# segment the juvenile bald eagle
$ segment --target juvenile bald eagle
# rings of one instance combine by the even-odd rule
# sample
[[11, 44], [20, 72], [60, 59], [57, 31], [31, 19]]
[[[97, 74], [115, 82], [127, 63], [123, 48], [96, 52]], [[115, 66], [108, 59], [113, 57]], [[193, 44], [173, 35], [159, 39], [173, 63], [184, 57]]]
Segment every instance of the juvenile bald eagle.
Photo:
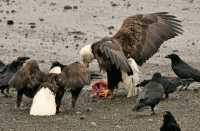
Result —
[[23, 95], [26, 95], [28, 97], [33, 98], [37, 91], [38, 91], [40, 84], [46, 81], [47, 81], [47, 75], [41, 71], [37, 62], [38, 61], [32, 60], [31, 60], [27, 62], [23, 67], [19, 69], [9, 82], [9, 84], [10, 86], [15, 88], [17, 92], [17, 107], [21, 107], [20, 106], [22, 99]]
[[[146, 14], [141, 14], [129, 17], [125, 19], [119, 31], [112, 37], [106, 37], [90, 45], [83, 47], [80, 51], [81, 62], [88, 66], [93, 59], [97, 59], [100, 69], [107, 72], [108, 86], [112, 91], [117, 87], [120, 81], [125, 82], [129, 90], [133, 88], [131, 83], [129, 83], [130, 81], [134, 82], [136, 80], [127, 80], [127, 78], [135, 73], [139, 73], [136, 71], [138, 70], [137, 65], [141, 66], [152, 56], [156, 53], [163, 42], [169, 39], [173, 38], [179, 34], [182, 34], [183, 30], [180, 28], [182, 27], [180, 23], [181, 21], [177, 19], [175, 15], [169, 15], [168, 12], [160, 12], [156, 13]], [[137, 63], [136, 65], [131, 67], [128, 59]]]
[[90, 81], [90, 74], [87, 69], [85, 65], [78, 62], [75, 62], [68, 65], [65, 65], [62, 70], [61, 74], [58, 75], [57, 82], [58, 86], [63, 87], [67, 90], [70, 90], [72, 97], [72, 102], [71, 100], [72, 106], [72, 108], [74, 108], [79, 95], [81, 91], [84, 86], [85, 85], [89, 85]]

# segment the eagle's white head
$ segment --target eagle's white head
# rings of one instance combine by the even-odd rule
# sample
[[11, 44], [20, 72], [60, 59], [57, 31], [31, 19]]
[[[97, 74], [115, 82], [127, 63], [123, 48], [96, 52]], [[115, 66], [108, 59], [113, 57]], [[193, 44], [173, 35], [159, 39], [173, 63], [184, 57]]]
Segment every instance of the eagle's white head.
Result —
[[93, 45], [89, 44], [91, 45], [87, 45], [82, 48], [81, 49], [79, 52], [80, 57], [80, 61], [81, 63], [86, 65], [86, 67], [89, 67], [89, 65], [92, 61], [94, 59], [94, 55], [93, 55], [91, 47]]

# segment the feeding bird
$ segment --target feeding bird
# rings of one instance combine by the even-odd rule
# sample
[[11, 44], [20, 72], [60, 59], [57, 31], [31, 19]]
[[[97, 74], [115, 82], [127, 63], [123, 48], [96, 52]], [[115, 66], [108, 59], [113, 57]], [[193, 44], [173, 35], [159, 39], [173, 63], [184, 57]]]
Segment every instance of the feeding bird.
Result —
[[[177, 87], [181, 86], [181, 90], [185, 85], [187, 89], [187, 87], [193, 82], [193, 80], [187, 79], [182, 79], [178, 77], [171, 77], [161, 76], [161, 78], [159, 82], [161, 85], [162, 83], [163, 89], [164, 87], [165, 98], [168, 98], [170, 93], [172, 93], [176, 91], [177, 89]], [[140, 83], [135, 86], [137, 87], [143, 86], [141, 87], [143, 87], [151, 81], [151, 79], [147, 80], [145, 80]]]
[[[2, 63], [1, 64], [1, 68], [2, 66], [0, 73], [0, 85], [1, 93], [5, 95], [6, 96], [8, 96], [9, 92], [9, 87], [8, 83], [9, 81], [17, 71], [18, 70], [19, 70], [26, 61], [27, 59], [28, 61], [29, 57], [18, 57], [17, 59], [6, 65]], [[7, 93], [4, 92], [5, 88], [6, 90]]]
[[39, 88], [34, 96], [32, 103], [32, 105], [30, 111], [30, 115], [45, 116], [54, 115], [62, 110], [60, 108], [62, 98], [65, 92], [65, 91], [64, 87], [58, 86], [57, 79], [58, 76], [61, 72], [64, 65], [57, 61], [54, 61], [51, 66], [49, 71], [47, 75], [47, 79], [45, 82], [41, 83]]
[[160, 131], [181, 131], [181, 129], [179, 125], [176, 121], [174, 117], [171, 112], [167, 111], [166, 111], [163, 116], [163, 123], [161, 127], [160, 126]]
[[160, 85], [161, 75], [160, 73], [155, 73], [152, 78], [152, 80], [145, 85], [145, 86], [139, 94], [138, 98], [137, 99], [135, 107], [134, 105], [133, 111], [138, 111], [144, 107], [146, 106], [150, 106], [151, 108], [152, 114], [155, 114], [154, 109], [154, 108], [158, 103], [159, 105], [160, 100], [161, 100], [164, 93], [164, 89], [162, 85], [161, 83]]
[[[129, 77], [134, 74], [138, 74], [139, 68], [138, 70], [138, 65], [141, 66], [152, 56], [156, 53], [162, 44], [169, 39], [173, 38], [183, 32], [182, 27], [180, 23], [181, 21], [176, 18], [176, 16], [168, 14], [168, 12], [157, 12], [159, 13], [144, 14], [140, 14], [128, 17], [124, 20], [122, 25], [118, 32], [112, 37], [106, 37], [90, 45], [87, 45], [81, 49], [79, 53], [80, 53], [81, 63], [83, 63], [88, 67], [90, 62], [94, 59], [97, 59], [99, 66], [102, 71], [106, 71], [108, 84], [109, 89], [113, 92], [114, 89], [117, 88], [119, 83], [123, 82], [127, 87], [129, 93], [129, 90], [135, 91], [134, 87], [136, 82], [135, 78], [133, 79]], [[136, 64], [131, 66], [129, 60]], [[138, 94], [136, 93], [132, 93], [132, 96]]]
[[58, 86], [63, 87], [67, 90], [70, 90], [72, 97], [72, 102], [71, 100], [72, 108], [75, 108], [75, 105], [79, 95], [81, 91], [84, 86], [85, 85], [89, 85], [90, 83], [90, 74], [85, 65], [79, 63], [79, 62], [75, 62], [68, 65], [65, 65], [62, 70], [61, 74], [59, 74], [57, 80]]
[[34, 60], [31, 60], [27, 62], [23, 67], [19, 69], [9, 82], [9, 84], [10, 86], [15, 88], [17, 92], [17, 107], [21, 107], [20, 106], [22, 99], [23, 95], [25, 95], [30, 98], [33, 98], [37, 91], [38, 91], [40, 84], [47, 81], [47, 74], [46, 74], [40, 70], [38, 63]]
[[197, 82], [200, 82], [200, 71], [194, 68], [181, 59], [177, 54], [172, 54], [168, 55], [165, 57], [171, 59], [171, 65], [172, 69], [177, 76], [183, 79], [192, 79]]

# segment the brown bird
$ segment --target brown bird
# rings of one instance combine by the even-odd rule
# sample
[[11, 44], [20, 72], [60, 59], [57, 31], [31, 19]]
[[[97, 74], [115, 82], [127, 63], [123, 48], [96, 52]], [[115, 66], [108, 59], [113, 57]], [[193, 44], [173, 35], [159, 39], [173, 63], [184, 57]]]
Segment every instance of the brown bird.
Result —
[[[122, 25], [118, 32], [112, 37], [106, 37], [90, 45], [85, 46], [80, 50], [80, 54], [81, 60], [87, 67], [93, 59], [97, 59], [99, 65], [101, 70], [107, 71], [108, 87], [113, 91], [117, 86], [120, 81], [124, 82], [128, 86], [134, 85], [129, 83], [131, 82], [125, 80], [135, 73], [137, 73], [138, 69], [137, 65], [142, 66], [149, 58], [155, 54], [163, 43], [169, 39], [173, 38], [179, 34], [182, 34], [183, 30], [180, 28], [182, 27], [180, 23], [181, 21], [176, 18], [176, 16], [168, 14], [168, 12], [157, 12], [159, 13], [144, 14], [140, 14], [128, 17], [124, 20]], [[131, 65], [128, 60], [135, 64]]]
[[61, 74], [59, 74], [58, 78], [57, 83], [60, 87], [64, 87], [66, 90], [70, 90], [70, 91], [72, 95], [72, 108], [74, 108], [78, 97], [81, 91], [84, 86], [84, 85], [88, 85], [90, 82], [90, 74], [87, 69], [86, 66], [77, 62], [74, 62], [74, 63], [67, 65], [64, 66], [62, 70]]
[[10, 81], [9, 80], [9, 85], [17, 90], [17, 107], [21, 107], [20, 106], [22, 100], [23, 94], [27, 96], [28, 97], [33, 98], [39, 87], [41, 83], [47, 81], [47, 75], [40, 70], [38, 63], [34, 60], [30, 60], [19, 70], [16, 73]]

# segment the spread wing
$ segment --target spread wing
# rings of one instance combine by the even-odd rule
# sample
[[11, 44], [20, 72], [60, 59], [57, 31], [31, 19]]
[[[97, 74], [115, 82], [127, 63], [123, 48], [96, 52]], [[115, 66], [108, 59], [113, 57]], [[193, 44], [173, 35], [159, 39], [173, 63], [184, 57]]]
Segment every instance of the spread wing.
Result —
[[158, 12], [160, 13], [155, 13], [144, 15], [139, 15], [131, 16], [125, 19], [120, 29], [113, 37], [113, 39], [117, 40], [122, 47], [125, 55], [127, 56], [125, 57], [131, 57], [135, 59], [138, 65], [141, 65], [153, 55], [157, 52], [162, 43], [167, 40], [173, 38], [179, 34], [182, 34], [183, 30], [180, 28], [182, 27], [180, 23], [181, 21], [176, 18], [176, 16], [170, 15], [166, 12]]
[[125, 72], [132, 73], [132, 71], [127, 59], [123, 52], [123, 51], [120, 45], [117, 41], [107, 38], [105, 38], [97, 42], [92, 45], [92, 51], [99, 64], [101, 69], [106, 70], [112, 70], [110, 69], [114, 66], [118, 69], [119, 69]]

